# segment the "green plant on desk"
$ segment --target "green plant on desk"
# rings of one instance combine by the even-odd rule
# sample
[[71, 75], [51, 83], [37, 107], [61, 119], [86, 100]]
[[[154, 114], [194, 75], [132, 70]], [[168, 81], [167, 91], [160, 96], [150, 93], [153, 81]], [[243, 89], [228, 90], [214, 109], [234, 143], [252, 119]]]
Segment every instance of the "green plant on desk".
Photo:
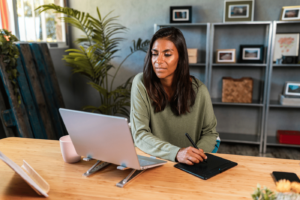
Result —
[[[77, 10], [65, 7], [61, 7], [54, 4], [50, 4], [48, 5], [43, 5], [37, 8], [42, 12], [49, 10], [53, 10], [57, 13], [61, 13], [67, 15], [67, 17], [63, 17], [64, 21], [77, 28], [82, 31], [85, 35], [74, 41], [79, 44], [85, 43], [85, 46], [81, 45], [78, 49], [70, 49], [66, 50], [69, 54], [64, 56], [63, 60], [64, 60], [72, 67], [73, 73], [78, 73], [87, 77], [91, 81], [87, 83], [97, 90], [100, 96], [101, 106], [87, 106], [82, 109], [86, 110], [97, 111], [100, 113], [112, 115], [119, 114], [129, 116], [130, 97], [131, 81], [132, 77], [128, 78], [126, 82], [113, 89], [113, 84], [117, 74], [122, 65], [129, 56], [138, 51], [146, 52], [148, 48], [149, 44], [148, 40], [143, 41], [139, 38], [137, 41], [133, 41], [133, 47], [129, 47], [131, 51], [128, 55], [115, 70], [114, 74], [109, 73], [114, 66], [111, 64], [111, 60], [115, 57], [115, 53], [119, 50], [118, 48], [119, 42], [125, 38], [115, 37], [116, 34], [124, 33], [127, 28], [115, 22], [118, 17], [107, 17], [110, 13], [103, 17], [102, 17], [98, 8], [97, 9], [98, 19], [93, 17], [88, 13], [81, 12]], [[111, 80], [109, 85], [108, 81], [109, 76]]]
[[265, 187], [262, 190], [261, 187], [258, 183], [257, 187], [252, 195], [253, 200], [275, 200], [276, 198], [276, 194], [271, 190]]

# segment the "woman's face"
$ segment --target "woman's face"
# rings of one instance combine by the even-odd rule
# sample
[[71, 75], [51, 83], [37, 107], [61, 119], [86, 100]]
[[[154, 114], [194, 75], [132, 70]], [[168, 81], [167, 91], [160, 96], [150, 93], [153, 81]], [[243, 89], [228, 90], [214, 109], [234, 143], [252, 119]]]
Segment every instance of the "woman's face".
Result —
[[168, 79], [173, 80], [174, 73], [177, 67], [179, 56], [178, 51], [174, 44], [174, 43], [167, 39], [161, 38], [155, 41], [153, 45], [151, 50], [152, 54], [152, 58], [151, 58], [153, 69], [159, 79]]

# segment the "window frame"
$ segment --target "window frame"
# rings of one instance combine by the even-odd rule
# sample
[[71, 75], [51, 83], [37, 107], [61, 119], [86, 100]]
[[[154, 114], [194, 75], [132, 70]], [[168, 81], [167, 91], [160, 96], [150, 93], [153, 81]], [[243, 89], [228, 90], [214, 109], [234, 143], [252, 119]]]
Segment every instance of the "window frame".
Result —
[[[70, 30], [68, 25], [67, 24], [63, 22], [62, 35], [64, 41], [58, 42], [38, 41], [33, 41], [36, 43], [47, 43], [49, 49], [54, 49], [69, 48], [69, 38], [70, 40], [69, 34]], [[11, 4], [8, 7], [12, 8], [12, 12], [8, 12], [11, 14], [9, 16], [12, 22], [11, 30], [13, 34], [20, 38], [20, 30], [18, 24], [17, 4], [17, 0], [13, 0], [11, 1], [7, 1], [7, 4]], [[60, 0], [60, 6], [68, 6], [68, 0]], [[44, 32], [45, 33], [46, 28], [46, 24], [44, 23], [42, 23], [43, 34]], [[45, 20], [45, 12], [41, 13], [42, 20]], [[30, 0], [32, 3], [32, 10], [34, 10], [33, 5], [34, 0]], [[46, 35], [44, 33], [43, 35], [43, 40], [44, 40]], [[33, 11], [33, 16], [34, 18], [35, 14]], [[25, 43], [29, 41], [21, 41]], [[25, 0], [21, 0], [22, 2]], [[64, 15], [62, 14], [61, 14], [62, 16]], [[34, 22], [35, 24], [35, 19]], [[36, 39], [36, 34], [35, 37]], [[44, 0], [40, 0], [42, 1]]]

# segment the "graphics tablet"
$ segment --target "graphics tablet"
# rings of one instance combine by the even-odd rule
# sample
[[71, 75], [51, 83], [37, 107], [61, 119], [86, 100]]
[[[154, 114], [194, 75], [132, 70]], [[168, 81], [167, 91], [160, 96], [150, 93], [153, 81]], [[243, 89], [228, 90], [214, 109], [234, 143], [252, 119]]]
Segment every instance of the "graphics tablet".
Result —
[[189, 165], [181, 163], [176, 164], [173, 166], [184, 171], [200, 178], [206, 180], [235, 166], [239, 164], [236, 163], [211, 154], [205, 153], [207, 157], [207, 162], [202, 162], [197, 164], [191, 165]]

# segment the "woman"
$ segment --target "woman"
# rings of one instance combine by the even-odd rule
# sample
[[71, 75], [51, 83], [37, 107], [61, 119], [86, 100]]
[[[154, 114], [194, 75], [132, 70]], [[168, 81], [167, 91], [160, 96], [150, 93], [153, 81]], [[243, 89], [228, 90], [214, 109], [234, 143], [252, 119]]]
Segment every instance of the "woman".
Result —
[[[205, 85], [194, 77], [189, 75], [188, 55], [185, 40], [180, 30], [172, 27], [158, 30], [154, 35], [150, 42], [150, 47], [146, 56], [143, 72], [134, 77], [131, 94], [131, 111], [130, 115], [131, 129], [134, 141], [137, 147], [148, 154], [173, 161], [184, 163], [191, 165], [201, 162], [206, 158], [205, 152], [212, 152], [216, 144], [216, 140], [219, 135], [216, 131], [217, 122], [213, 110], [212, 105], [208, 91]], [[184, 134], [188, 133], [195, 142], [198, 148], [194, 148]]]

